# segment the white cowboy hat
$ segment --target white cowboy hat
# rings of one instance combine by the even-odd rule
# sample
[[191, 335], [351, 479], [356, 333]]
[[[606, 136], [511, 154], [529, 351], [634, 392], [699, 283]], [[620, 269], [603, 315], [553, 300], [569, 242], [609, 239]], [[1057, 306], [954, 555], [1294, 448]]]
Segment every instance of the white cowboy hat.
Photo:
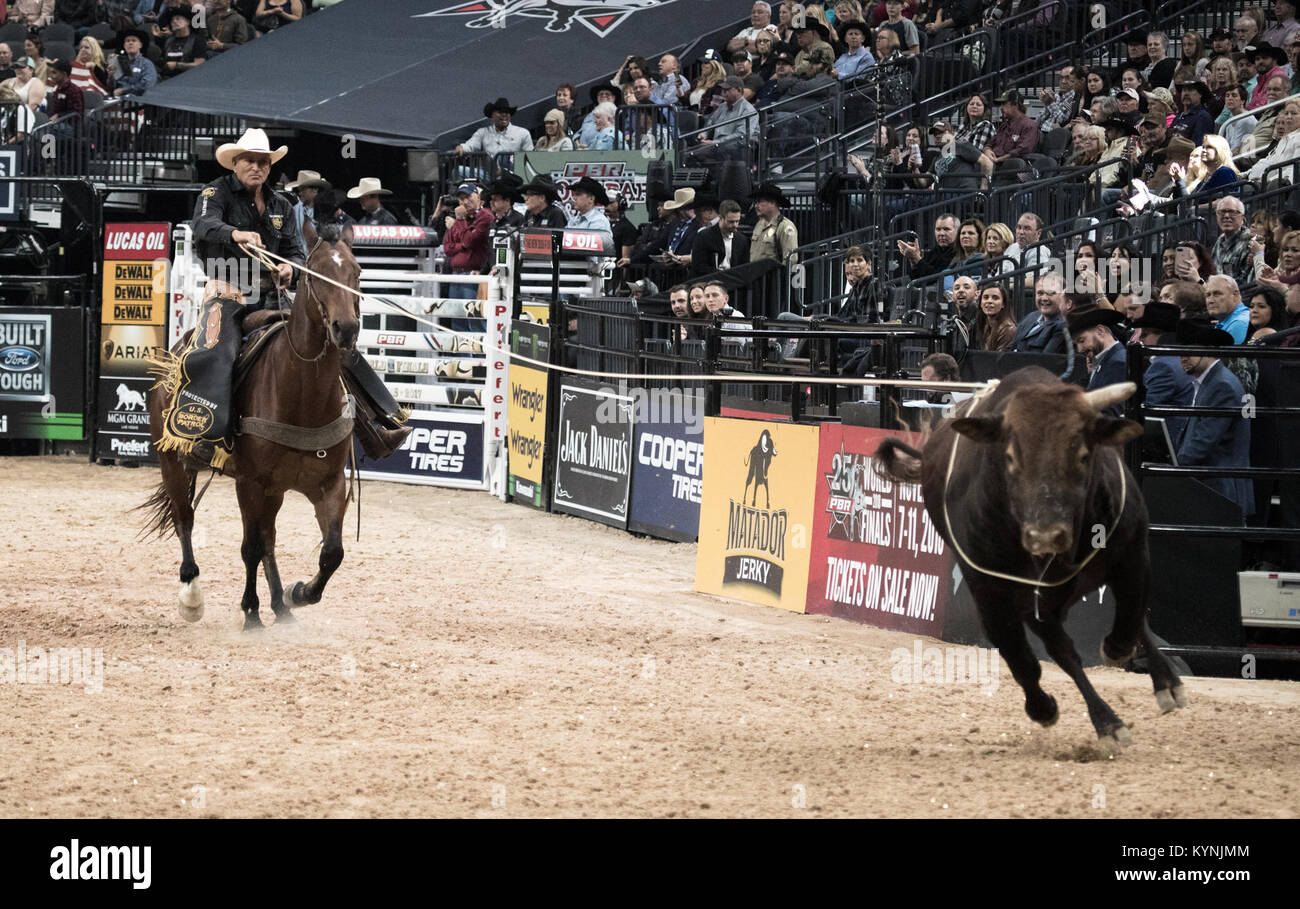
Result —
[[683, 188], [675, 191], [673, 200], [665, 203], [663, 207], [665, 211], [671, 211], [686, 207], [687, 208], [692, 207], [695, 200], [695, 190], [692, 188]]
[[285, 186], [286, 190], [292, 191], [298, 188], [330, 188], [329, 182], [323, 179], [322, 175], [318, 172], [311, 170], [299, 170], [296, 179]]
[[268, 137], [263, 129], [252, 128], [245, 131], [238, 142], [222, 144], [217, 150], [216, 158], [223, 167], [233, 170], [235, 160], [239, 155], [247, 153], [257, 153], [270, 155], [272, 164], [276, 163], [288, 153], [288, 147], [283, 145], [275, 150], [270, 150]]
[[347, 192], [348, 199], [357, 199], [370, 194], [389, 195], [393, 194], [389, 190], [382, 188], [381, 181], [377, 178], [365, 177], [360, 179], [358, 186], [351, 189]]

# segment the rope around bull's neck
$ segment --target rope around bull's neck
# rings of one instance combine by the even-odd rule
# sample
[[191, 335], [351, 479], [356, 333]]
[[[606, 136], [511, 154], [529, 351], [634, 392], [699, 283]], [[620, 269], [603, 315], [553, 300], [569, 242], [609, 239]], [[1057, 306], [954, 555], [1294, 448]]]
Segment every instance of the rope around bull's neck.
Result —
[[[972, 560], [962, 548], [953, 531], [948, 508], [948, 491], [955, 462], [955, 457], [961, 434], [954, 431], [954, 441], [950, 452], [942, 495], [944, 521], [954, 548], [962, 559], [976, 571], [997, 578], [1038, 588], [1051, 588], [1061, 586], [1074, 578], [1083, 570], [1102, 548], [1094, 546], [1091, 552], [1064, 578], [1049, 582], [1041, 580], [1050, 565], [1050, 559], [1039, 579], [1023, 578], [981, 567]], [[1121, 461], [1120, 468], [1121, 485], [1119, 506], [1114, 522], [1106, 534], [1105, 541], [1109, 541], [1117, 528], [1126, 505], [1126, 471]], [[992, 390], [990, 387], [973, 398], [966, 415], [970, 417]]]
[[[646, 381], [672, 378], [681, 381], [738, 381], [757, 384], [784, 384], [793, 382], [805, 385], [811, 384], [885, 386], [928, 389], [988, 389], [988, 383], [941, 382], [925, 382], [917, 380], [861, 378], [856, 377], [782, 376], [719, 373], [709, 374], [653, 374], [619, 373], [589, 370], [541, 361], [500, 347], [484, 339], [483, 346], [487, 349], [507, 356], [513, 361], [524, 363], [541, 369], [587, 377]], [[444, 327], [436, 321], [413, 313], [388, 300], [372, 296], [326, 276], [268, 250], [239, 245], [249, 256], [265, 263], [267, 258], [287, 264], [303, 273], [356, 295], [360, 299], [391, 308], [396, 314], [425, 324], [442, 333], [478, 339], [478, 333], [464, 332]], [[430, 273], [429, 281], [437, 281], [437, 275]], [[269, 267], [275, 268], [274, 261]]]

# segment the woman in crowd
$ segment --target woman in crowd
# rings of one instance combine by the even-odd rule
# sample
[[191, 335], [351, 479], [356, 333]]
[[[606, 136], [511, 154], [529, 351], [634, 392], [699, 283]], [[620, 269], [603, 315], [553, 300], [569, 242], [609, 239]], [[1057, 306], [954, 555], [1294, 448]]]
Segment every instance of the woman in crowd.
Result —
[[260, 34], [264, 34], [282, 26], [298, 21], [303, 17], [304, 11], [302, 0], [259, 0], [252, 22], [253, 26]]
[[1014, 242], [1014, 235], [1010, 227], [1002, 222], [996, 222], [987, 226], [984, 233], [984, 245], [985, 277], [991, 277], [1013, 271], [1017, 267], [1010, 259], [1004, 257], [1005, 252]]
[[1079, 168], [1079, 177], [1089, 183], [1100, 184], [1102, 171], [1097, 166], [1101, 162], [1107, 147], [1105, 128], [1095, 125], [1077, 124], [1074, 128], [1075, 136], [1074, 149], [1067, 161], [1065, 167]]
[[977, 93], [970, 96], [963, 108], [962, 122], [954, 136], [954, 142], [967, 142], [981, 150], [992, 145], [996, 130], [991, 115], [988, 102], [984, 95]]
[[44, 84], [48, 82], [48, 61], [44, 56], [45, 46], [39, 34], [31, 31], [24, 41], [24, 54], [33, 61], [33, 76]]
[[[1242, 178], [1233, 161], [1231, 152], [1226, 141], [1218, 134], [1206, 133], [1203, 138], [1201, 148], [1194, 150], [1189, 160], [1185, 184], [1187, 194], [1209, 197], [1216, 197], [1236, 185]], [[1175, 163], [1170, 165], [1170, 173], [1176, 177], [1175, 169], [1182, 169]]]
[[956, 241], [953, 245], [954, 253], [949, 269], [961, 268], [960, 272], [955, 272], [944, 277], [944, 291], [951, 291], [953, 283], [958, 274], [963, 274], [978, 278], [983, 275], [983, 237], [985, 233], [984, 223], [975, 218], [967, 218], [960, 223]]
[[1083, 240], [1075, 251], [1073, 267], [1076, 276], [1087, 273], [1098, 274], [1098, 264], [1101, 257], [1100, 245], [1091, 240]]
[[690, 107], [697, 110], [701, 117], [707, 116], [721, 101], [721, 82], [727, 75], [722, 63], [717, 60], [710, 60], [703, 64], [700, 75], [688, 97]]
[[106, 69], [103, 51], [98, 41], [88, 35], [79, 42], [77, 55], [72, 64], [71, 82], [86, 92], [93, 92], [103, 97], [109, 96], [114, 86]]
[[999, 283], [988, 285], [983, 289], [980, 296], [979, 310], [976, 316], [972, 345], [974, 349], [996, 351], [1009, 349], [1016, 335], [1017, 324], [1010, 306], [1010, 295], [1006, 285]]
[[1247, 343], [1256, 343], [1259, 339], [1287, 328], [1287, 317], [1284, 294], [1275, 287], [1258, 287], [1251, 296], [1249, 304], [1249, 323]]
[[1275, 268], [1266, 265], [1256, 271], [1256, 284], [1266, 287], [1271, 287], [1285, 294], [1290, 286], [1300, 283], [1300, 230], [1293, 230], [1284, 235], [1279, 245], [1279, 265]]
[[637, 79], [643, 77], [652, 82], [656, 81], [650, 65], [644, 57], [637, 55], [629, 55], [614, 76], [612, 82], [617, 85], [622, 85], [633, 82]]
[[1194, 240], [1181, 240], [1177, 245], [1175, 252], [1175, 275], [1181, 280], [1196, 282], [1202, 282], [1218, 273], [1211, 252], [1204, 244]]
[[701, 284], [697, 284], [690, 287], [688, 294], [688, 302], [689, 318], [696, 319], [707, 319], [709, 315], [705, 302], [705, 285]]
[[814, 20], [826, 27], [828, 36], [825, 40], [836, 50], [837, 56], [842, 48], [840, 39], [836, 30], [830, 22], [823, 7], [816, 4], [806, 4], [805, 9], [805, 16]]
[[572, 139], [567, 133], [565, 112], [557, 108], [551, 110], [545, 115], [543, 125], [544, 135], [534, 143], [534, 149], [544, 151], [572, 151], [574, 147]]
[[1201, 79], [1209, 62], [1206, 52], [1205, 40], [1196, 30], [1187, 30], [1181, 36], [1181, 48], [1182, 54], [1175, 72], [1175, 81], [1181, 81], [1180, 74], [1191, 80]]
[[763, 32], [758, 35], [755, 40], [757, 52], [757, 57], [752, 60], [753, 72], [761, 78], [765, 83], [773, 77], [776, 63], [775, 44], [775, 39], [769, 32]]
[[1134, 263], [1140, 257], [1135, 249], [1121, 241], [1110, 246], [1105, 255], [1105, 266], [1107, 270], [1106, 284], [1113, 287], [1131, 285], [1142, 276], [1135, 273]]
[[46, 88], [45, 82], [34, 75], [35, 68], [33, 60], [29, 57], [22, 57], [13, 61], [15, 76], [1, 84], [12, 89], [18, 97], [31, 111], [35, 112], [45, 100]]
[[613, 150], [616, 143], [614, 121], [617, 115], [617, 109], [611, 102], [603, 102], [595, 106], [592, 112], [596, 131], [595, 141], [588, 147], [593, 150]]
[[1251, 167], [1248, 173], [1249, 179], [1259, 183], [1267, 179], [1269, 183], [1280, 180], [1296, 183], [1296, 168], [1270, 170], [1284, 162], [1300, 156], [1300, 99], [1293, 99], [1286, 102], [1277, 117], [1273, 143], [1265, 151], [1264, 156]]
[[1262, 248], [1264, 264], [1275, 267], [1278, 263], [1280, 241], [1285, 232], [1279, 230], [1280, 222], [1276, 214], [1262, 209], [1255, 212], [1250, 221], [1250, 228], [1252, 235], [1252, 239], [1258, 242]]
[[1094, 68], [1088, 70], [1085, 76], [1083, 95], [1079, 111], [1089, 110], [1094, 99], [1098, 97], [1110, 95], [1110, 84], [1108, 75], [1101, 68]]
[[[1215, 125], [1216, 129], [1231, 116], [1226, 107], [1226, 94], [1229, 88], [1237, 84], [1237, 71], [1230, 56], [1222, 55], [1211, 60], [1206, 68], [1205, 80], [1212, 93], [1213, 101], [1217, 108]], [[1209, 99], [1207, 99], [1207, 108], [1212, 110]]]

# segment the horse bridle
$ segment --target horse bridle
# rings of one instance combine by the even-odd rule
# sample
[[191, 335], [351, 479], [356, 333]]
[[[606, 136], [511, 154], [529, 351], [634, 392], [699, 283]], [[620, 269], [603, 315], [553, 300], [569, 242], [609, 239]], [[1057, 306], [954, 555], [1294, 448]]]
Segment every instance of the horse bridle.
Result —
[[[329, 327], [328, 316], [323, 299], [312, 291], [309, 285], [311, 270], [303, 268], [299, 292], [309, 293], [316, 301], [320, 311], [322, 326], [325, 333], [325, 339], [319, 353], [313, 358], [307, 358], [298, 353], [294, 347], [290, 331], [285, 331], [285, 335], [291, 351], [299, 361], [311, 363], [319, 362], [325, 355], [331, 346], [336, 346]], [[318, 239], [316, 243], [306, 256], [308, 262], [323, 242]]]

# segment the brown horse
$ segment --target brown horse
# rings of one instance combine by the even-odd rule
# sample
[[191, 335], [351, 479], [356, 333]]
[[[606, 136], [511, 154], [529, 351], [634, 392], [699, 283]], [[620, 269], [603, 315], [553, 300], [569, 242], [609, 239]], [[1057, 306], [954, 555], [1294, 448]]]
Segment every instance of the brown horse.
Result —
[[[224, 472], [234, 476], [243, 525], [242, 556], [247, 573], [241, 606], [245, 616], [244, 630], [262, 626], [256, 582], [259, 563], [264, 570], [277, 623], [294, 621], [290, 608], [320, 602], [324, 587], [343, 559], [342, 523], [346, 507], [345, 463], [353, 440], [350, 430], [344, 439], [319, 450], [302, 450], [249, 433], [258, 420], [282, 425], [281, 432], [304, 433], [337, 423], [344, 413], [344, 391], [340, 376], [341, 352], [354, 347], [360, 328], [358, 296], [304, 273], [285, 327], [273, 336], [234, 395], [235, 411], [244, 422]], [[174, 531], [181, 543], [179, 612], [188, 621], [197, 621], [203, 615], [203, 599], [191, 542], [196, 478], [206, 465], [172, 452], [159, 452], [162, 482], [152, 498], [141, 507], [154, 513], [147, 530], [163, 535]], [[275, 521], [286, 491], [301, 492], [313, 504], [323, 540], [316, 577], [291, 587], [286, 601], [275, 558]], [[306, 221], [303, 235], [311, 249], [306, 268], [354, 290], [359, 289], [360, 268], [351, 251], [352, 231], [332, 225], [322, 227], [319, 236]], [[160, 384], [150, 392], [151, 434], [157, 447], [167, 397]]]

